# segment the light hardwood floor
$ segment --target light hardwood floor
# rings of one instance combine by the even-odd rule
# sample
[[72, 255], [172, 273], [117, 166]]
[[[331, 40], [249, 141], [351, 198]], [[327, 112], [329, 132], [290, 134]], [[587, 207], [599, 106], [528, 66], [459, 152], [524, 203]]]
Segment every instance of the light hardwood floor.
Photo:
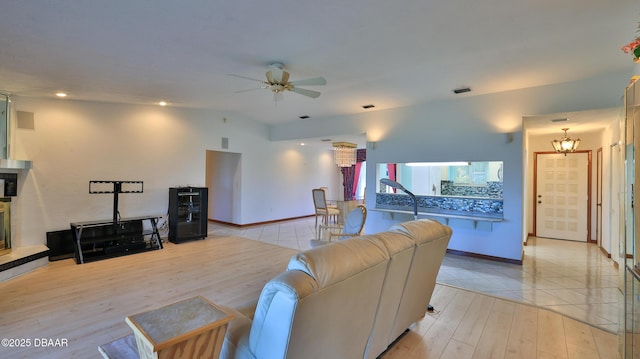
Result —
[[[79, 265], [72, 260], [53, 262], [49, 266], [0, 284], [0, 338], [32, 339], [31, 347], [17, 348], [0, 347], [0, 358], [101, 358], [97, 346], [132, 333], [125, 321], [126, 316], [161, 307], [199, 294], [217, 304], [238, 307], [256, 301], [263, 286], [267, 281], [285, 269], [289, 259], [296, 250], [236, 237], [210, 237], [205, 240], [189, 242], [178, 245], [167, 243], [165, 249]], [[68, 347], [33, 347], [35, 338], [68, 339]]]
[[[31, 339], [31, 346], [22, 348], [0, 347], [0, 358], [100, 358], [97, 346], [132, 333], [123, 320], [126, 316], [162, 306], [200, 294], [216, 303], [240, 308], [255, 301], [264, 283], [281, 271], [296, 250], [238, 237], [218, 237], [210, 235], [208, 239], [175, 245], [167, 242], [165, 249], [92, 263], [77, 265], [71, 260], [52, 262], [49, 266], [0, 284], [0, 338]], [[617, 336], [546, 310], [444, 285], [437, 285], [431, 302], [437, 311], [427, 315], [383, 355], [383, 359], [410, 358], [617, 358]], [[36, 339], [67, 339], [68, 347], [33, 347]]]
[[407, 359], [448, 358], [455, 359], [476, 358], [480, 359], [493, 358], [574, 358], [578, 359], [601, 358], [620, 358], [617, 349], [617, 337], [608, 332], [545, 309], [443, 285], [437, 285], [431, 301], [435, 309], [433, 313], [429, 313], [382, 355], [380, 359]]

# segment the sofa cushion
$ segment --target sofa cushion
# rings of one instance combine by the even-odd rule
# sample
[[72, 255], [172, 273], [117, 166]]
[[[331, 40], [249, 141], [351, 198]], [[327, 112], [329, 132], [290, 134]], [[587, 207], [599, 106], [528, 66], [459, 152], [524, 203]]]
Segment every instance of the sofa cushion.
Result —
[[297, 254], [292, 257], [288, 265], [288, 270], [299, 270], [305, 272], [317, 281], [318, 285], [322, 288], [343, 280], [354, 275], [359, 272], [390, 258], [387, 251], [378, 244], [372, 243], [369, 241], [362, 241], [358, 237], [350, 239], [334, 242], [324, 246], [314, 248]]
[[228, 325], [223, 344], [221, 349], [220, 358], [233, 358], [237, 357], [242, 358], [252, 358], [253, 356], [249, 349], [248, 345], [246, 345], [249, 335], [252, 322], [250, 318], [246, 316], [242, 313], [232, 308], [227, 307], [223, 307], [225, 311], [234, 315], [234, 319]]
[[363, 358], [369, 337], [372, 330], [388, 264], [389, 255], [381, 243], [354, 238], [340, 241], [306, 251], [293, 257], [288, 265], [289, 271], [304, 272], [318, 281], [318, 290], [305, 296], [300, 296], [292, 325], [290, 340], [286, 354], [287, 358], [321, 359], [330, 358]]
[[[261, 293], [256, 309], [249, 336], [249, 346], [251, 353], [257, 353], [257, 357], [265, 353], [273, 353], [273, 357], [278, 357], [278, 354], [286, 353], [296, 310], [299, 299], [316, 291], [318, 287], [314, 279], [305, 273], [298, 271], [286, 271], [276, 276], [265, 285]], [[236, 355], [236, 358], [241, 357], [248, 357]]]
[[422, 219], [395, 224], [388, 231], [395, 231], [403, 233], [414, 239], [417, 245], [423, 244], [423, 243], [451, 237], [452, 233], [451, 228], [435, 220], [427, 219]]
[[435, 287], [436, 279], [452, 233], [451, 228], [437, 221], [425, 219], [395, 224], [389, 231], [408, 234], [415, 242], [415, 249], [407, 277], [395, 323], [391, 334], [392, 338], [396, 338], [401, 334], [413, 323], [425, 314], [432, 294]]
[[395, 338], [391, 338], [393, 327], [398, 310], [414, 251], [414, 241], [403, 233], [397, 232], [383, 232], [372, 235], [359, 237], [362, 240], [370, 241], [385, 248], [390, 257], [387, 268], [373, 327], [369, 337], [365, 354], [365, 358], [370, 359], [378, 357], [388, 346]]

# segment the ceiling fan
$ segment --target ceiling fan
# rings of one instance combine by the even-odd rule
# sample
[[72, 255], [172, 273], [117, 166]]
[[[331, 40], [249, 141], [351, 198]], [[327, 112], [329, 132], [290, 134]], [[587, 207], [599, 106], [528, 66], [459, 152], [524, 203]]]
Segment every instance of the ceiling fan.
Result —
[[251, 89], [236, 91], [237, 92], [245, 92], [260, 89], [270, 89], [274, 95], [274, 101], [276, 102], [282, 98], [285, 91], [289, 91], [313, 98], [319, 97], [321, 93], [317, 91], [310, 90], [298, 87], [299, 86], [313, 86], [326, 85], [326, 80], [322, 77], [318, 77], [295, 81], [289, 81], [290, 74], [283, 69], [284, 65], [280, 63], [276, 63], [269, 65], [269, 69], [266, 73], [266, 81], [239, 75], [230, 74], [232, 76], [259, 82], [263, 84], [260, 87]]

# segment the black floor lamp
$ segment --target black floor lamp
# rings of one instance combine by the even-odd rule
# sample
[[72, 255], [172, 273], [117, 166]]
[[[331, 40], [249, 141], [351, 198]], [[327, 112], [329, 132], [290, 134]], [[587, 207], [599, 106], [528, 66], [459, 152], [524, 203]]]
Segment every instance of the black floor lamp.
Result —
[[400, 190], [404, 192], [409, 195], [412, 199], [413, 200], [414, 212], [414, 220], [418, 220], [417, 201], [416, 196], [399, 183], [388, 178], [384, 178], [380, 180], [380, 183]]

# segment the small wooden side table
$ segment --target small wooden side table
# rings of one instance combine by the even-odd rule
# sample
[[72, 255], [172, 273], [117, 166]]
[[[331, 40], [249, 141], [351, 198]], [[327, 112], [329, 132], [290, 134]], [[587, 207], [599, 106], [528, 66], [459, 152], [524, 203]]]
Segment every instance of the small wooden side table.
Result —
[[157, 359], [176, 358], [218, 358], [225, 334], [228, 322], [232, 320], [235, 316], [226, 312], [216, 305], [201, 296], [197, 296], [157, 309], [126, 317], [126, 323], [133, 329], [139, 353], [141, 359], [153, 358]]

